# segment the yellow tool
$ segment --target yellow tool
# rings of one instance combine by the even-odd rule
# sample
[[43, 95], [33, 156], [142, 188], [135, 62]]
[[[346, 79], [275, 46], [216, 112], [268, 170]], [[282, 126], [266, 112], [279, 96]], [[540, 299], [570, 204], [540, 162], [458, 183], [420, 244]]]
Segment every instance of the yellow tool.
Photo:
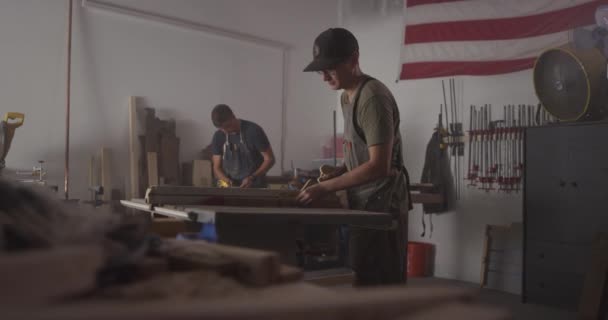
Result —
[[218, 180], [217, 184], [219, 188], [230, 188], [231, 186], [232, 185], [227, 182], [223, 180]]
[[10, 148], [11, 143], [14, 136], [14, 133], [17, 128], [23, 125], [25, 116], [21, 113], [13, 112], [9, 112], [5, 114], [4, 119], [0, 123], [0, 171], [5, 165], [5, 158]]

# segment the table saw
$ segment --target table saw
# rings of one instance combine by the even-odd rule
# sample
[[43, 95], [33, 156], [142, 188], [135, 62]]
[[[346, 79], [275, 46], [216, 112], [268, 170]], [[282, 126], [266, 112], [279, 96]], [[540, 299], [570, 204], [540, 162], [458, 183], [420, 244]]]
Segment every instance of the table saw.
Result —
[[337, 230], [340, 225], [358, 225], [373, 228], [387, 229], [392, 227], [393, 219], [388, 213], [382, 213], [333, 208], [264, 207], [230, 206], [183, 204], [166, 204], [158, 205], [147, 203], [145, 199], [121, 200], [123, 206], [152, 214], [156, 214], [199, 223], [214, 223], [219, 243], [274, 251], [279, 253], [284, 263], [302, 267], [302, 261], [297, 252], [302, 252], [301, 240], [305, 238], [312, 228], [319, 230]]

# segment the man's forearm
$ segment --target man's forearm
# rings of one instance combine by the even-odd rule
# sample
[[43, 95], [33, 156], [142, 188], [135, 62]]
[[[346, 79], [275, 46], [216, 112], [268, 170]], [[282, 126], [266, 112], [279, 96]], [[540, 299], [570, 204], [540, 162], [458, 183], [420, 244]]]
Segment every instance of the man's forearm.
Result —
[[374, 165], [373, 163], [367, 162], [360, 166], [335, 178], [321, 182], [321, 183], [329, 192], [333, 192], [358, 186], [386, 176], [387, 174], [386, 170], [380, 166]]
[[216, 177], [216, 179], [221, 180], [227, 182], [231, 182], [231, 179], [226, 176], [222, 169], [216, 168], [214, 166], [213, 170]]
[[258, 177], [265, 175], [275, 163], [274, 159], [265, 159], [258, 169], [252, 174], [253, 176]]

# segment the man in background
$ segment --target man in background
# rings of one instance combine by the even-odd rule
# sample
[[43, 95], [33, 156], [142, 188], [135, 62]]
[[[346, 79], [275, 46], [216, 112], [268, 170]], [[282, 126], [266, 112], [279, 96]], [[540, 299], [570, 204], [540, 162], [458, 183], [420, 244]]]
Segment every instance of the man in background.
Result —
[[212, 138], [212, 160], [215, 177], [220, 185], [245, 188], [261, 188], [266, 187], [266, 174], [274, 164], [275, 160], [272, 148], [264, 131], [259, 125], [250, 121], [236, 118], [230, 107], [224, 104], [218, 104], [212, 111], [211, 117], [214, 125], [218, 129]]

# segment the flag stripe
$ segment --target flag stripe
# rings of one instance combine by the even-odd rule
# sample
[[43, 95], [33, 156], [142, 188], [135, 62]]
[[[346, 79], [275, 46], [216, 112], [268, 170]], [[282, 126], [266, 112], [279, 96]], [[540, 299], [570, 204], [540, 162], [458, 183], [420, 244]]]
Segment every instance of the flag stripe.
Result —
[[406, 27], [403, 34], [399, 73], [401, 79], [415, 79], [461, 75], [474, 75], [478, 76], [508, 73], [531, 68], [538, 55], [545, 50], [563, 45], [571, 41], [572, 30], [581, 27], [591, 30], [596, 27], [594, 14], [597, 7], [608, 4], [607, 0], [406, 0], [404, 8], [404, 22]]
[[525, 38], [554, 33], [587, 25], [589, 21], [593, 21], [597, 3], [590, 2], [578, 6], [541, 14], [521, 17], [502, 19], [491, 19], [471, 21], [464, 21], [411, 25], [407, 26], [405, 40], [407, 44], [432, 42], [453, 41], [497, 40], [506, 39]]
[[464, 1], [462, 0], [405, 0], [406, 7], [413, 7], [423, 5], [433, 4], [449, 2], [453, 2]]
[[402, 47], [401, 57], [401, 61], [406, 63], [421, 62], [462, 61], [488, 61], [518, 59], [526, 58], [535, 56], [540, 52], [549, 48], [559, 46], [568, 42], [569, 38], [569, 31], [521, 39], [502, 40], [490, 41], [469, 41], [439, 42], [416, 44], [407, 44]]
[[493, 19], [501, 19], [525, 16], [550, 12], [581, 5], [586, 3], [593, 2], [597, 5], [608, 2], [604, 0], [579, 0], [575, 1], [569, 0], [471, 0], [465, 1], [448, 2], [425, 6], [419, 6], [405, 9], [405, 13], [407, 20], [409, 26], [428, 23]]
[[524, 59], [497, 61], [488, 61], [480, 62], [476, 61], [466, 62], [431, 62], [409, 63], [403, 64], [400, 78], [404, 80], [408, 80], [426, 78], [443, 77], [459, 75], [467, 75], [480, 76], [514, 72], [524, 70], [532, 67], [536, 58], [526, 58]]

